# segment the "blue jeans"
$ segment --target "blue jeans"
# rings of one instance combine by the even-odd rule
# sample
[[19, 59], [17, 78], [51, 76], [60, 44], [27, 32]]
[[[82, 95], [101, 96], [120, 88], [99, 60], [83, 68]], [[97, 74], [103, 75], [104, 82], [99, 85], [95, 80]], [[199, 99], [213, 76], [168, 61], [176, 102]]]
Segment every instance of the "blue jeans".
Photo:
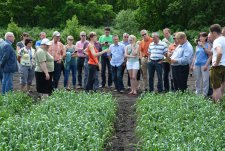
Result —
[[[84, 67], [84, 88], [85, 88], [87, 84], [89, 71], [88, 66], [88, 58], [85, 58]], [[99, 71], [96, 71], [95, 81], [94, 82], [93, 89], [96, 90], [99, 88], [99, 78], [98, 80]]]
[[108, 68], [108, 86], [111, 86], [112, 84], [112, 75], [110, 61], [108, 57], [104, 56], [102, 56], [101, 58], [102, 60], [101, 59], [102, 70], [101, 70], [102, 84], [103, 88], [106, 84], [106, 65]]
[[115, 87], [118, 91], [123, 90], [124, 90], [124, 86], [122, 76], [123, 65], [121, 65], [117, 67], [111, 66], [112, 70], [112, 80], [114, 81]]
[[4, 94], [9, 91], [13, 90], [13, 73], [5, 73], [3, 72], [2, 87], [2, 94]]
[[157, 83], [158, 92], [162, 92], [163, 90], [162, 74], [162, 63], [159, 63], [159, 61], [155, 61], [151, 60], [152, 61], [148, 63], [149, 77], [149, 90], [150, 92], [154, 91], [154, 77], [155, 71], [156, 71], [158, 79], [158, 85]]
[[54, 67], [53, 80], [52, 85], [53, 89], [56, 89], [58, 87], [58, 83], [61, 75], [62, 67], [62, 63], [57, 63], [55, 60], [54, 63]]
[[3, 75], [1, 68], [0, 69], [0, 83], [2, 83]]
[[72, 72], [72, 82], [74, 89], [76, 85], [76, 76], [77, 68], [77, 64], [72, 64], [74, 65], [69, 64], [68, 63], [64, 69], [65, 70], [64, 83], [64, 87], [67, 87], [68, 86], [68, 82], [70, 73], [71, 70]]

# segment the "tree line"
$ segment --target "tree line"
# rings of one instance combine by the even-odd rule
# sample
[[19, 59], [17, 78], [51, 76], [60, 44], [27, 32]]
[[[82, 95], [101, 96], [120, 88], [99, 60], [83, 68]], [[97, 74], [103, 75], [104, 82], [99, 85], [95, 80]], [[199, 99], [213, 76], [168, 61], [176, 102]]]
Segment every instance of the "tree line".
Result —
[[0, 26], [7, 27], [7, 26], [11, 19], [20, 26], [51, 28], [60, 27], [64, 26], [67, 20], [76, 15], [80, 25], [93, 26], [93, 27], [106, 26], [113, 26], [115, 23], [115, 19], [120, 12], [126, 10], [132, 10], [133, 22], [138, 22], [138, 29], [144, 28], [152, 31], [168, 27], [181, 30], [188, 29], [200, 29], [207, 27], [211, 24], [216, 23], [223, 25], [225, 24], [225, 10], [223, 6], [225, 6], [225, 1], [217, 0], [191, 0], [193, 1], [185, 0], [90, 0], [92, 1], [86, 0], [0, 0]]

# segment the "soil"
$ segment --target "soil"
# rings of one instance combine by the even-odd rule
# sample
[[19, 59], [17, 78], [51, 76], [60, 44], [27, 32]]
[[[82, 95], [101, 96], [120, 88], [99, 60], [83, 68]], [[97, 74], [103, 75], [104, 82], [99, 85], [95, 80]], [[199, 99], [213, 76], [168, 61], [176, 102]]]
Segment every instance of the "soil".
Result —
[[[107, 92], [109, 92], [110, 91], [117, 100], [118, 102], [118, 108], [116, 120], [114, 124], [114, 129], [115, 127], [114, 133], [112, 137], [109, 141], [110, 142], [106, 142], [105, 151], [128, 151], [139, 150], [136, 145], [138, 141], [138, 137], [137, 139], [135, 135], [136, 119], [135, 112], [135, 108], [134, 104], [135, 104], [140, 93], [139, 91], [139, 94], [135, 96], [131, 95], [128, 94], [129, 90], [127, 89], [124, 93], [114, 92], [107, 88], [102, 89]], [[14, 76], [14, 90], [19, 90], [20, 88], [19, 79], [19, 75], [17, 72]], [[35, 99], [39, 98], [38, 97], [38, 93], [36, 92], [35, 83], [35, 79], [34, 79], [32, 87], [32, 91], [31, 96]], [[193, 90], [194, 88], [194, 78], [190, 76], [188, 81], [189, 89]], [[61, 74], [61, 78], [59, 84], [59, 88], [63, 88], [63, 77]], [[127, 87], [126, 84], [127, 78], [127, 74], [125, 74], [124, 79], [125, 83], [125, 87]], [[155, 79], [155, 87], [157, 83], [157, 79]]]

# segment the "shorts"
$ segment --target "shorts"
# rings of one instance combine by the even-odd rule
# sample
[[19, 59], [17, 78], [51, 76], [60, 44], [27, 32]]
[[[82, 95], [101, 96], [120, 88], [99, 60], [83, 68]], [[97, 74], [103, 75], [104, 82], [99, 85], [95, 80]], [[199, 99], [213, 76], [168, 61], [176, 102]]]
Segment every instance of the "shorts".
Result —
[[50, 78], [49, 80], [44, 79], [46, 78], [46, 77], [44, 72], [35, 72], [36, 82], [36, 86], [37, 92], [45, 94], [51, 94], [52, 92], [52, 82], [53, 72], [49, 72]]
[[213, 89], [215, 89], [220, 88], [222, 83], [225, 82], [225, 66], [218, 66], [214, 67], [211, 67], [210, 72], [210, 81]]
[[139, 61], [133, 62], [128, 62], [127, 60], [126, 67], [127, 65], [127, 70], [129, 70], [133, 69], [138, 70], [140, 69], [140, 65]]
[[25, 84], [30, 85], [32, 84], [32, 81], [34, 77], [34, 68], [33, 68], [29, 66], [27, 66], [21, 65], [20, 68], [20, 84], [23, 85], [27, 85]]

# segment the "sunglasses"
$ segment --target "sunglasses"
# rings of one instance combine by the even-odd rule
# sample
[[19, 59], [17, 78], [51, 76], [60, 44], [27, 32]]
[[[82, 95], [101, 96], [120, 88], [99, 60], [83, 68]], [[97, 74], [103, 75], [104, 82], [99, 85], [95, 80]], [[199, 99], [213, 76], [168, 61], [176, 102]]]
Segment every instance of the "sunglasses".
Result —
[[145, 34], [142, 34], [142, 37], [146, 36], [146, 32]]
[[67, 40], [73, 41], [75, 39], [69, 39]]
[[86, 35], [81, 35], [82, 37], [86, 37]]
[[124, 38], [128, 38], [128, 36], [124, 36]]

